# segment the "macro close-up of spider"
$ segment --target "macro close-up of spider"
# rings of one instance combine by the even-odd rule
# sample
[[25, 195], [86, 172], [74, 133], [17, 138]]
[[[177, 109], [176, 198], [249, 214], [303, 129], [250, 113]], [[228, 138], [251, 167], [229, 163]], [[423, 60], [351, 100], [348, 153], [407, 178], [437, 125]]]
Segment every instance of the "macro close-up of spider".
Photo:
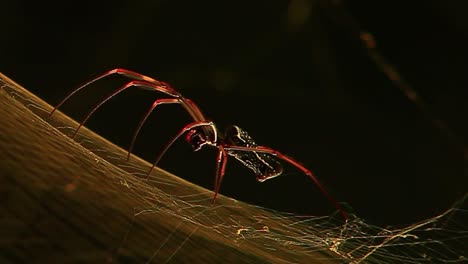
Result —
[[166, 145], [156, 158], [146, 177], [147, 178], [163, 156], [176, 140], [185, 134], [185, 140], [197, 151], [206, 146], [217, 149], [216, 168], [214, 183], [214, 193], [212, 201], [215, 202], [226, 170], [226, 166], [229, 156], [233, 157], [255, 173], [257, 181], [263, 182], [281, 175], [284, 169], [281, 162], [285, 162], [295, 167], [307, 175], [338, 210], [344, 218], [348, 220], [348, 214], [325, 188], [311, 171], [295, 159], [272, 148], [265, 146], [257, 145], [245, 130], [235, 125], [228, 126], [224, 133], [220, 132], [213, 121], [205, 118], [200, 109], [193, 101], [185, 97], [168, 84], [136, 72], [125, 69], [118, 68], [106, 72], [94, 78], [75, 89], [56, 105], [54, 109], [50, 112], [50, 116], [69, 99], [78, 92], [93, 83], [108, 76], [117, 74], [132, 79], [103, 99], [88, 113], [75, 130], [72, 137], [76, 135], [78, 131], [99, 108], [110, 99], [129, 88], [135, 87], [164, 94], [171, 98], [156, 99], [141, 120], [134, 132], [128, 151], [127, 160], [129, 160], [136, 140], [142, 127], [157, 106], [165, 104], [180, 104], [192, 117], [193, 121], [182, 128]]
[[84, 0], [73, 6], [65, 2], [9, 1], [0, 19], [3, 26], [0, 59], [0, 181], [2, 200], [0, 233], [2, 244], [0, 263], [291, 263], [364, 263], [387, 264], [466, 262], [468, 180], [468, 129], [466, 101], [468, 44], [468, 1], [391, 1], [301, 0], [279, 1], [136, 1], [118, 0], [111, 3]]

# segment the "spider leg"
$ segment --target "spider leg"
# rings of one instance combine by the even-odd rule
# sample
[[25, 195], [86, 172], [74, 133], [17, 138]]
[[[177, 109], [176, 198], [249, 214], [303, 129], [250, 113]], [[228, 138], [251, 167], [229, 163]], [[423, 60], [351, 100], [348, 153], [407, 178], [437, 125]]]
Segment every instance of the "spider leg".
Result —
[[[350, 218], [349, 217], [345, 210], [336, 201], [319, 181], [312, 173], [311, 171], [294, 159], [271, 148], [263, 146], [258, 146], [254, 148], [248, 147], [228, 145], [224, 145], [224, 150], [228, 151], [230, 150], [241, 151], [254, 152], [265, 153], [273, 155], [289, 163], [297, 168], [312, 179], [322, 192], [340, 212], [346, 220]], [[268, 179], [269, 178], [264, 178], [263, 181]]]
[[117, 68], [112, 70], [111, 70], [104, 73], [85, 83], [71, 92], [63, 99], [57, 105], [51, 112], [49, 115], [50, 116], [64, 103], [72, 96], [79, 91], [93, 83], [110, 75], [117, 74], [119, 74], [132, 79], [137, 80], [144, 81], [158, 86], [167, 84], [160, 82], [152, 78], [126, 69]]
[[174, 94], [172, 90], [173, 89], [169, 89], [165, 86], [159, 86], [151, 83], [139, 81], [131, 81], [124, 85], [120, 87], [120, 88], [113, 92], [102, 100], [90, 111], [79, 125], [75, 130], [73, 135], [72, 136], [73, 139], [76, 135], [78, 131], [87, 121], [95, 111], [99, 108], [106, 102], [118, 94], [127, 89], [131, 87], [137, 87], [142, 88], [151, 89], [154, 91], [159, 91], [172, 96], [176, 97], [180, 97], [180, 95], [176, 93]]
[[[168, 149], [169, 149], [176, 140], [186, 132], [198, 127], [210, 127], [213, 132], [214, 135], [216, 135], [216, 127], [212, 121], [196, 121], [198, 122], [193, 122], [187, 125], [183, 128], [182, 128], [178, 134], [175, 135], [163, 149], [156, 159], [146, 176], [147, 179], [154, 168]], [[216, 136], [215, 137], [211, 143], [215, 143], [217, 139], [216, 140]]]
[[217, 164], [215, 178], [214, 191], [214, 195], [212, 199], [212, 203], [214, 203], [219, 192], [222, 180], [224, 176], [227, 160], [227, 155], [223, 147], [221, 145], [219, 148], [217, 159]]
[[134, 146], [134, 144], [139, 133], [143, 125], [146, 121], [149, 116], [158, 105], [166, 104], [170, 104], [177, 103], [181, 104], [180, 100], [176, 98], [168, 98], [164, 99], [160, 99], [156, 100], [148, 110], [144, 116], [139, 123], [138, 126], [135, 131], [133, 136], [128, 150], [127, 161], [130, 159], [131, 153]]

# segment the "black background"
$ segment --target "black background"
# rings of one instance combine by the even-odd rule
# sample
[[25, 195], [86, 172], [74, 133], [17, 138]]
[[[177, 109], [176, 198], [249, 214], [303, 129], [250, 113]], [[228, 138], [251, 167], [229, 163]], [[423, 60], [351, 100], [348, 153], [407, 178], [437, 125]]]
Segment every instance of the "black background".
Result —
[[[54, 105], [75, 87], [95, 76], [116, 67], [127, 68], [167, 82], [198, 104], [208, 118], [213, 119], [221, 130], [230, 123], [245, 128], [262, 145], [271, 146], [295, 158], [312, 170], [340, 202], [345, 202], [368, 222], [381, 225], [411, 223], [442, 212], [467, 191], [466, 170], [463, 150], [468, 130], [466, 123], [466, 98], [468, 55], [468, 21], [464, 15], [468, 7], [463, 1], [352, 1], [320, 1], [114, 1], [110, 2], [64, 1], [3, 1], [0, 17], [0, 71]], [[329, 214], [334, 208], [306, 176], [289, 166], [283, 177], [260, 184], [249, 170], [230, 159], [221, 192], [226, 195], [271, 208], [304, 214]], [[117, 97], [103, 107], [86, 125], [117, 144], [127, 148], [134, 129], [144, 111], [159, 94], [134, 89]], [[211, 189], [215, 162], [215, 150], [205, 150], [194, 154], [182, 139], [161, 161], [160, 166], [193, 182]], [[154, 113], [138, 140], [135, 152], [149, 161], [153, 160], [164, 143], [190, 120], [180, 106], [163, 106]], [[399, 71], [426, 103], [431, 114], [427, 116], [392, 83], [369, 58], [368, 53], [356, 35], [353, 19], [374, 35], [380, 51]], [[75, 118], [83, 117], [89, 107], [125, 81], [123, 77], [111, 77], [77, 95], [60, 109]], [[433, 116], [440, 117], [457, 139], [433, 126]]]

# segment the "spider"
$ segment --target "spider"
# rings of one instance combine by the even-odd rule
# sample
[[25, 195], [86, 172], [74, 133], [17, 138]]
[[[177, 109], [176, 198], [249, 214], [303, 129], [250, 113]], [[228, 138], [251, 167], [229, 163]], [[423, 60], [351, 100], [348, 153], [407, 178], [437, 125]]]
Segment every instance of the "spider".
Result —
[[239, 127], [234, 125], [227, 127], [224, 134], [219, 132], [213, 121], [206, 119], [197, 105], [191, 100], [185, 97], [168, 84], [136, 72], [120, 68], [117, 68], [106, 72], [85, 83], [71, 92], [51, 111], [50, 116], [73, 95], [91, 84], [110, 75], [118, 74], [127, 77], [131, 80], [100, 101], [85, 117], [73, 133], [72, 138], [74, 138], [78, 131], [99, 107], [115, 96], [128, 88], [135, 87], [160, 92], [170, 97], [168, 98], [156, 99], [141, 120], [136, 128], [129, 146], [127, 160], [129, 159], [136, 139], [144, 123], [156, 107], [165, 104], [180, 104], [190, 115], [195, 120], [181, 129], [165, 146], [156, 159], [146, 176], [148, 176], [166, 152], [176, 140], [185, 134], [185, 139], [192, 147], [196, 152], [205, 146], [217, 148], [216, 169], [214, 184], [214, 194], [212, 199], [214, 203], [219, 192], [222, 180], [225, 174], [226, 164], [229, 156], [233, 157], [255, 173], [257, 181], [262, 182], [276, 177], [282, 174], [283, 167], [280, 161], [286, 162], [294, 166], [308, 176], [347, 220], [349, 215], [345, 211], [326, 190], [310, 170], [291, 157], [269, 147], [257, 145], [247, 132]]

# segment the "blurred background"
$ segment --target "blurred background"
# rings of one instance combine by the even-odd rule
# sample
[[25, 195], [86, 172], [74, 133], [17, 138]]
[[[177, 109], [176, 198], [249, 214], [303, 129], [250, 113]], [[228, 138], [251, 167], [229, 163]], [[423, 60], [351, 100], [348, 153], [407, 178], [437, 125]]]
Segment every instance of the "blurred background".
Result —
[[[222, 132], [229, 123], [246, 129], [258, 144], [272, 147], [295, 158], [315, 173], [336, 199], [345, 203], [369, 223], [383, 225], [409, 224], [442, 212], [467, 191], [466, 141], [468, 133], [466, 99], [468, 55], [468, 19], [465, 15], [468, 4], [461, 1], [342, 1], [336, 0], [244, 1], [127, 1], [7, 1], [2, 1], [0, 55], [0, 71], [53, 105], [82, 83], [110, 69], [122, 67], [165, 81], [199, 105], [206, 117], [215, 121]], [[221, 190], [222, 194], [269, 208], [309, 215], [329, 214], [335, 209], [309, 178], [293, 167], [287, 167], [285, 175], [260, 184], [252, 172], [231, 158]], [[87, 126], [124, 148], [128, 147], [134, 129], [145, 111], [160, 94], [134, 89], [116, 97], [93, 116]], [[135, 147], [135, 153], [151, 162], [165, 143], [191, 119], [180, 106], [168, 105], [157, 109], [143, 129]], [[207, 188], [212, 189], [216, 151], [207, 149], [194, 154], [189, 145], [181, 139], [158, 164], [166, 170]], [[78, 94], [63, 106], [62, 111], [79, 120], [104, 96], [126, 82], [124, 77], [115, 76], [102, 81]], [[401, 84], [388, 78], [383, 70], [389, 69], [385, 61], [391, 64], [419, 97], [408, 97]], [[363, 32], [371, 33], [378, 49], [372, 49], [372, 41], [363, 42]]]

